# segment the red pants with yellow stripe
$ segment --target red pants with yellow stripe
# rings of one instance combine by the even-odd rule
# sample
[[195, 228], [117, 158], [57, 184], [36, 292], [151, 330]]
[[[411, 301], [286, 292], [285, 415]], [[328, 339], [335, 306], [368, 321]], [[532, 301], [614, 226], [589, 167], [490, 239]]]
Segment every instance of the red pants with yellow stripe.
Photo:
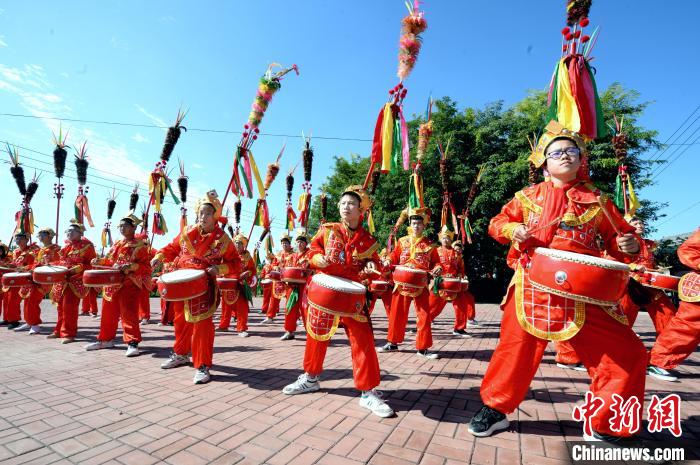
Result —
[[138, 303], [143, 290], [127, 279], [122, 287], [114, 293], [111, 301], [103, 298], [102, 313], [100, 324], [100, 331], [97, 337], [97, 341], [112, 341], [116, 336], [119, 319], [121, 319], [123, 334], [123, 341], [126, 343], [140, 343], [142, 339], [139, 324]]
[[415, 302], [417, 323], [416, 350], [422, 350], [430, 348], [433, 344], [431, 328], [429, 298], [429, 291], [425, 288], [422, 293], [415, 297], [401, 295], [398, 290], [394, 292], [391, 305], [391, 313], [389, 317], [389, 324], [387, 340], [393, 344], [398, 344], [404, 342], [406, 326], [408, 319], [411, 301]]
[[236, 332], [248, 331], [248, 326], [249, 304], [245, 297], [241, 291], [234, 303], [227, 303], [225, 298], [222, 294], [222, 308], [221, 319], [219, 323], [219, 329], [225, 330], [229, 328], [232, 316], [235, 315], [236, 319]]
[[184, 305], [183, 301], [169, 302], [173, 309], [174, 313], [174, 322], [175, 342], [172, 350], [179, 355], [186, 355], [191, 352], [193, 365], [196, 369], [204, 365], [211, 367], [213, 362], [214, 330], [214, 324], [211, 317], [195, 323], [187, 322], [185, 318]]
[[57, 305], [57, 322], [53, 333], [62, 338], [74, 338], [77, 334], [80, 299], [67, 284]]
[[[464, 330], [467, 325], [467, 321], [474, 318], [475, 312], [475, 301], [473, 296], [470, 292], [466, 291], [460, 293], [457, 298], [451, 301], [455, 312], [455, 317], [454, 330]], [[443, 310], [448, 301], [431, 292], [429, 297], [430, 315], [431, 323], [435, 320]]]
[[150, 312], [150, 292], [145, 286], [141, 289], [138, 298], [139, 298], [138, 311], [138, 320], [150, 320], [151, 315]]
[[695, 351], [700, 341], [700, 303], [693, 303], [681, 301], [676, 314], [657, 338], [650, 354], [650, 364], [666, 369], [674, 368]]
[[31, 326], [35, 326], [42, 323], [41, 316], [41, 310], [40, 306], [43, 299], [44, 299], [45, 293], [42, 287], [34, 286], [28, 297], [24, 301], [24, 321]]
[[[625, 427], [619, 433], [610, 430], [609, 421], [615, 414], [609, 408], [613, 403], [612, 394], [618, 394], [626, 401], [634, 395], [643, 405], [646, 370], [646, 352], [643, 344], [629, 327], [621, 324], [596, 305], [586, 305], [586, 319], [583, 328], [572, 338], [568, 340], [588, 370], [591, 377], [590, 391], [605, 401], [604, 407], [592, 418], [592, 427], [596, 432], [617, 436], [630, 436], [629, 428]], [[538, 369], [548, 341], [535, 337], [522, 329], [517, 319], [514, 296], [512, 291], [504, 308], [499, 342], [493, 354], [481, 385], [481, 397], [484, 404], [503, 413], [512, 413], [523, 400]]]
[[[343, 325], [350, 344], [353, 369], [353, 377], [356, 388], [360, 390], [371, 390], [380, 384], [379, 364], [371, 327], [368, 322], [360, 322], [350, 317], [341, 317], [339, 323]], [[321, 374], [326, 353], [330, 341], [319, 341], [307, 334], [303, 366], [305, 372], [312, 376], [317, 376]]]

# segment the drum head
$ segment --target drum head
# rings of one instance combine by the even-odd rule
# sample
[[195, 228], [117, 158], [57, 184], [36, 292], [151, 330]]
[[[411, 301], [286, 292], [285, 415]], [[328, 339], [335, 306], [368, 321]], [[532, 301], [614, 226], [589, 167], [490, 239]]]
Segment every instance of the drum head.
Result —
[[35, 272], [49, 274], [56, 273], [56, 274], [60, 273], [64, 273], [68, 271], [68, 268], [61, 266], [49, 265], [45, 265], [47, 266], [41, 266], [34, 269]]
[[347, 279], [325, 274], [317, 274], [312, 277], [312, 282], [320, 286], [330, 289], [352, 294], [365, 294], [366, 290], [365, 286], [360, 283]]
[[5, 273], [4, 275], [7, 279], [20, 278], [31, 277], [31, 273], [29, 272], [13, 272], [9, 273]]
[[201, 278], [203, 276], [206, 274], [204, 270], [184, 269], [176, 270], [172, 272], [163, 274], [159, 279], [164, 283], [174, 283], [185, 282]]

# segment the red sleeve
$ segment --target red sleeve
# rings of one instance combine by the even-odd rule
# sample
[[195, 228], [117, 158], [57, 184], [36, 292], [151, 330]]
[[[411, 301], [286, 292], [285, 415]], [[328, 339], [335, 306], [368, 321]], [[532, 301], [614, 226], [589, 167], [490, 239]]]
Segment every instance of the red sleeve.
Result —
[[677, 249], [677, 254], [681, 262], [685, 265], [694, 270], [700, 270], [700, 229], [698, 229]]
[[398, 240], [395, 247], [394, 248], [388, 255], [388, 257], [392, 264], [396, 265], [400, 263], [400, 259], [402, 252], [402, 247], [401, 242], [402, 241]]
[[435, 268], [436, 267], [441, 265], [441, 262], [437, 247], [433, 247], [431, 250], [430, 254], [431, 270]]
[[325, 255], [325, 248], [324, 241], [325, 243], [326, 226], [322, 225], [312, 239], [309, 248], [308, 257], [310, 263], [313, 263], [313, 258], [317, 255]]
[[502, 207], [501, 212], [492, 218], [489, 225], [488, 232], [491, 237], [502, 244], [508, 244], [512, 241], [514, 230], [519, 226], [524, 223], [523, 208], [521, 202], [516, 198], [512, 198], [507, 204]]
[[151, 265], [150, 267], [151, 254], [148, 249], [148, 246], [142, 246], [137, 249], [131, 268], [131, 271], [138, 275], [145, 276], [150, 276], [152, 272]]
[[180, 233], [170, 243], [161, 249], [156, 253], [156, 257], [157, 257], [167, 262], [171, 262], [179, 255], [181, 250], [180, 241]]

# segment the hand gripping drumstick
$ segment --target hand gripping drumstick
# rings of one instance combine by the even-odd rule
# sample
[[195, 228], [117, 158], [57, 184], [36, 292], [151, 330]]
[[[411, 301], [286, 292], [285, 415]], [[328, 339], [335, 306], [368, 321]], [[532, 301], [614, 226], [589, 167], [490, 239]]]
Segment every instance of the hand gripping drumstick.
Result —
[[618, 236], [624, 236], [624, 233], [622, 232], [614, 221], [611, 214], [610, 213], [605, 207], [603, 203], [602, 198], [601, 196], [598, 196], [597, 200], [600, 207], [602, 211], [614, 229]]

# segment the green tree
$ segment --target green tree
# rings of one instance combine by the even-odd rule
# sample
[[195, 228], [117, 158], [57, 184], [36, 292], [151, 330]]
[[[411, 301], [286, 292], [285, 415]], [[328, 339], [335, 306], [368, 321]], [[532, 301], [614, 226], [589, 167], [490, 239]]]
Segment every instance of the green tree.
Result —
[[[514, 194], [528, 184], [528, 157], [530, 150], [528, 139], [541, 132], [546, 123], [546, 92], [535, 91], [508, 109], [502, 102], [491, 103], [480, 109], [473, 108], [459, 109], [457, 103], [448, 97], [437, 100], [433, 117], [433, 135], [422, 167], [425, 201], [433, 213], [431, 224], [426, 233], [433, 236], [439, 230], [442, 193], [436, 144], [440, 141], [444, 148], [449, 140], [448, 167], [448, 183], [453, 203], [459, 211], [464, 207], [470, 187], [481, 165], [486, 165], [470, 210], [471, 223], [474, 229], [474, 243], [465, 247], [465, 260], [475, 292], [480, 299], [496, 299], [501, 297], [511, 274], [505, 263], [507, 248], [495, 242], [487, 233], [489, 221]], [[637, 190], [649, 184], [652, 163], [641, 158], [644, 153], [660, 147], [656, 131], [639, 126], [638, 120], [649, 104], [641, 101], [638, 93], [614, 83], [600, 95], [606, 121], [613, 122], [613, 115], [624, 119], [624, 128], [629, 140], [628, 169]], [[408, 195], [408, 172], [399, 171], [382, 176], [374, 200], [373, 212], [377, 239], [385, 243], [402, 209], [406, 207]], [[337, 220], [337, 212], [334, 206], [346, 185], [363, 183], [369, 166], [369, 158], [353, 154], [349, 158], [337, 157], [334, 169], [322, 187], [329, 196], [329, 221]], [[605, 192], [613, 193], [617, 167], [610, 136], [589, 145], [592, 181]], [[638, 215], [648, 223], [658, 218], [658, 206], [643, 200]], [[411, 155], [414, 161], [418, 126], [424, 121], [418, 116], [408, 122], [412, 150]], [[312, 209], [311, 224], [317, 226], [320, 216], [320, 203], [317, 195]]]

